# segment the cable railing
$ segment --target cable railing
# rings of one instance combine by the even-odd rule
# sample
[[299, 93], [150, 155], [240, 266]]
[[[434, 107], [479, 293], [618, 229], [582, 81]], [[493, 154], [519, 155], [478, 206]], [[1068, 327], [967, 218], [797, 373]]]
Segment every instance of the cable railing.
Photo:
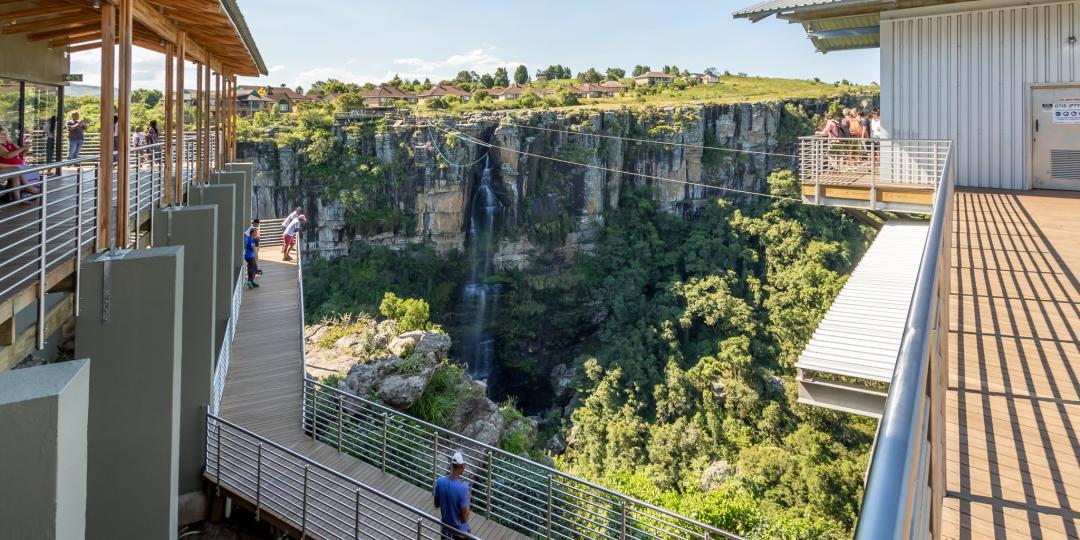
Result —
[[461, 451], [467, 463], [465, 478], [472, 486], [472, 504], [475, 511], [512, 529], [546, 538], [573, 539], [585, 537], [618, 540], [630, 538], [685, 539], [739, 538], [730, 533], [621, 494], [410, 416], [393, 409], [306, 378], [304, 384], [304, 429], [311, 437], [419, 487], [431, 490], [436, 479], [446, 473], [446, 464], [453, 453]]
[[[815, 137], [800, 137], [800, 180], [803, 185], [814, 186], [813, 202], [820, 204], [822, 195], [822, 187], [833, 186], [868, 188], [872, 195], [880, 188], [927, 190], [933, 190], [938, 185], [952, 142], [945, 140], [906, 140]], [[876, 195], [870, 197], [871, 205], [877, 201]]]
[[[46, 293], [51, 284], [49, 272], [72, 260], [76, 270], [81, 264], [81, 258], [97, 246], [100, 219], [98, 202], [99, 156], [95, 154], [70, 160], [32, 165], [22, 169], [0, 168], [0, 302], [37, 287], [33, 296], [37, 303], [35, 344], [37, 349], [43, 348], [46, 336], [55, 329], [46, 328]], [[164, 143], [130, 147], [128, 154], [128, 242], [135, 245], [152, 230], [153, 211], [165, 194], [164, 160], [165, 154]], [[186, 136], [183, 177], [185, 185], [190, 185], [196, 177], [195, 136]], [[118, 183], [113, 181], [109, 208], [116, 208]], [[74, 300], [74, 313], [80, 311], [77, 279]], [[212, 136], [208, 139], [212, 169], [213, 167]], [[26, 305], [25, 300], [15, 302], [15, 307]], [[114, 245], [116, 239], [110, 237], [107, 245]], [[115, 158], [109, 166], [116, 170]]]
[[241, 269], [235, 282], [230, 314], [226, 327], [220, 351], [216, 363], [212, 383], [211, 403], [209, 409], [211, 414], [219, 414], [221, 399], [224, 390], [231, 358], [231, 345], [235, 336], [242, 299], [243, 284], [246, 270]]
[[[391, 497], [374, 488], [333, 470], [213, 414], [206, 416], [205, 476], [218, 487], [242, 499], [254, 510], [257, 518], [264, 512], [268, 512], [299, 533], [300, 538], [354, 539], [361, 538], [392, 539], [449, 539], [440, 521], [426, 512]], [[452, 530], [454, 538], [478, 540], [474, 535]]]
[[948, 381], [947, 353], [949, 328], [950, 262], [953, 209], [954, 165], [951, 151], [946, 151], [940, 168], [928, 234], [883, 415], [878, 427], [855, 537], [860, 540], [927, 538], [939, 538], [945, 474], [945, 393]]

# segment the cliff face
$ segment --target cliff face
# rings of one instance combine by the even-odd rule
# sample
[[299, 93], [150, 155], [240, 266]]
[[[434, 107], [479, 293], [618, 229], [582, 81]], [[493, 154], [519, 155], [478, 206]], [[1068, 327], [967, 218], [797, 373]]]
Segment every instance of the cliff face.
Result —
[[[349, 218], [349, 210], [341, 195], [321, 188], [320, 178], [305, 177], [303, 147], [277, 147], [272, 143], [239, 145], [239, 158], [256, 163], [255, 199], [258, 216], [282, 216], [297, 204], [306, 207], [310, 220], [305, 240], [308, 253], [329, 257], [344, 255], [355, 238], [392, 246], [428, 241], [442, 252], [463, 248], [469, 235], [471, 206], [485, 164], [489, 163], [499, 208], [499, 232], [493, 256], [495, 267], [524, 266], [539, 249], [564, 255], [589, 248], [608, 211], [618, 204], [620, 190], [626, 185], [652, 186], [663, 210], [674, 213], [692, 212], [711, 193], [705, 188], [681, 182], [700, 183], [752, 191], [763, 191], [765, 177], [776, 168], [795, 168], [795, 159], [781, 155], [703, 150], [700, 145], [778, 154], [795, 154], [797, 137], [811, 130], [805, 115], [794, 113], [782, 103], [703, 105], [658, 109], [598, 111], [505, 111], [467, 114], [458, 119], [412, 119], [384, 125], [334, 130], [357, 155], [378, 165], [382, 203], [398, 217], [394, 225], [368, 224], [362, 231]], [[811, 116], [825, 112], [829, 103], [825, 101], [794, 102]], [[491, 145], [487, 147], [451, 134], [453, 129]], [[667, 144], [628, 141], [621, 138], [646, 139]], [[551, 156], [563, 161], [544, 160], [534, 155]], [[843, 100], [855, 104], [863, 98]]]

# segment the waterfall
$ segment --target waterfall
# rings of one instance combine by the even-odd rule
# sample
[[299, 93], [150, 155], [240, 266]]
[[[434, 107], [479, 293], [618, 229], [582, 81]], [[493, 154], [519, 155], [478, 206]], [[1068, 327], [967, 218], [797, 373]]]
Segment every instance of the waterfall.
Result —
[[472, 313], [472, 320], [464, 335], [463, 351], [470, 375], [479, 380], [489, 379], [495, 367], [495, 341], [493, 329], [488, 326], [496, 310], [501, 286], [485, 282], [492, 272], [493, 247], [498, 216], [503, 209], [493, 189], [490, 161], [486, 159], [479, 184], [473, 196], [470, 207], [468, 238], [468, 253], [471, 272], [462, 292], [463, 302], [467, 313]]

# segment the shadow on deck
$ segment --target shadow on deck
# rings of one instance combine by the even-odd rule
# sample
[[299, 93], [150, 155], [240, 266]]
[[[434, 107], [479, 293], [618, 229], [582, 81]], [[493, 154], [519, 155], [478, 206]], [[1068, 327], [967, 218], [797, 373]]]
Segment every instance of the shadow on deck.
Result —
[[955, 539], [1000, 538], [1080, 538], [1080, 295], [1076, 272], [1080, 267], [1080, 246], [1076, 243], [1080, 225], [1080, 193], [1044, 192], [961, 191], [956, 194], [953, 247], [950, 387], [947, 393], [947, 491], [943, 513], [943, 537]]

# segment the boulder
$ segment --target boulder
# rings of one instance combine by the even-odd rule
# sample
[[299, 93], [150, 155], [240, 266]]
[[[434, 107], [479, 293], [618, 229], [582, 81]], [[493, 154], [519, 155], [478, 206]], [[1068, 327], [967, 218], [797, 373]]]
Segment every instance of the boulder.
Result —
[[785, 392], [786, 384], [783, 379], [775, 375], [767, 375], [765, 378], [765, 382], [766, 388], [770, 391], [778, 394], [782, 394]]
[[572, 364], [568, 363], [558, 364], [552, 368], [550, 378], [554, 396], [557, 399], [565, 398], [568, 392], [572, 389], [572, 385], [575, 374], [575, 370]]
[[726, 460], [718, 460], [709, 465], [702, 474], [700, 479], [702, 490], [706, 492], [716, 490], [729, 478], [736, 472]]
[[445, 360], [448, 356], [452, 345], [452, 341], [449, 335], [443, 333], [433, 332], [424, 332], [413, 349], [414, 353], [432, 357], [437, 361]]
[[392, 354], [399, 356], [406, 356], [408, 352], [413, 351], [419, 342], [425, 331], [418, 330], [404, 333], [393, 338], [387, 347], [388, 351]]
[[504, 429], [504, 420], [495, 403], [485, 397], [479, 396], [464, 399], [460, 401], [452, 419], [453, 429], [462, 435], [492, 446], [498, 445]]

